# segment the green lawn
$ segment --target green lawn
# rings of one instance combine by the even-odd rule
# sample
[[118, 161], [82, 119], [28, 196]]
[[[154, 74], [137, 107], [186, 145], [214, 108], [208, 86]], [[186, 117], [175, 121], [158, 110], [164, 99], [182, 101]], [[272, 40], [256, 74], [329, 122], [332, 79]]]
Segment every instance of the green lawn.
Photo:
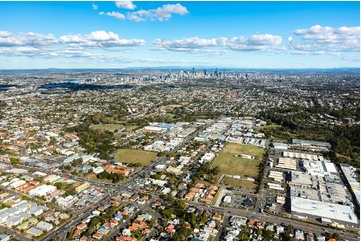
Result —
[[132, 131], [138, 127], [139, 126], [132, 125], [128, 125], [130, 126], [125, 126], [125, 130], [129, 132]]
[[99, 124], [97, 125], [92, 125], [89, 127], [93, 129], [104, 130], [118, 130], [123, 126], [119, 124]]
[[277, 129], [282, 127], [281, 125], [273, 124], [269, 125], [262, 126], [255, 128], [256, 131], [260, 131], [266, 129]]
[[120, 162], [131, 163], [140, 163], [143, 165], [147, 165], [151, 163], [156, 157], [157, 153], [149, 151], [136, 150], [128, 149], [118, 149], [115, 153], [115, 160]]
[[[265, 149], [255, 146], [239, 144], [228, 144], [218, 156], [214, 160], [211, 165], [212, 167], [219, 166], [222, 174], [235, 175], [254, 177], [258, 176], [258, 166], [262, 159], [263, 154]], [[255, 156], [255, 159], [246, 159], [239, 157], [235, 157], [235, 155], [239, 155], [244, 154], [248, 155]]]
[[257, 187], [256, 186], [255, 182], [242, 179], [238, 179], [229, 177], [224, 177], [222, 181], [222, 184], [228, 186], [232, 186], [241, 187], [249, 190], [253, 190]]
[[338, 157], [350, 160], [351, 158], [347, 156], [343, 155], [339, 153], [336, 153], [336, 157]]

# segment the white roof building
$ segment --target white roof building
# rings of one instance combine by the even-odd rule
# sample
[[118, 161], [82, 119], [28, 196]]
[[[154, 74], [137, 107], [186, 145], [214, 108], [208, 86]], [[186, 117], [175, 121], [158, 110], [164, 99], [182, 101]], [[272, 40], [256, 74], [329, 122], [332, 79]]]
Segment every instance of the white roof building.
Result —
[[352, 208], [349, 206], [324, 202], [296, 197], [291, 197], [291, 211], [296, 214], [306, 216], [326, 218], [349, 224], [358, 224], [358, 220], [356, 215]]
[[223, 202], [228, 203], [232, 202], [231, 201], [231, 196], [225, 196], [223, 200]]
[[29, 191], [29, 195], [33, 196], [37, 196], [42, 197], [40, 196], [45, 196], [57, 190], [58, 189], [54, 186], [50, 185], [42, 185]]
[[272, 144], [275, 149], [280, 149], [284, 150], [288, 149], [288, 144], [282, 143], [277, 143], [276, 142], [272, 143]]
[[105, 170], [101, 167], [95, 167], [97, 168], [93, 168], [93, 172], [96, 174], [98, 174], [104, 171]]
[[26, 181], [22, 180], [17, 180], [19, 181], [12, 182], [9, 186], [13, 188], [15, 188], [22, 185], [26, 183]]
[[53, 225], [49, 223], [41, 221], [36, 225], [37, 228], [43, 231], [50, 231], [53, 227]]

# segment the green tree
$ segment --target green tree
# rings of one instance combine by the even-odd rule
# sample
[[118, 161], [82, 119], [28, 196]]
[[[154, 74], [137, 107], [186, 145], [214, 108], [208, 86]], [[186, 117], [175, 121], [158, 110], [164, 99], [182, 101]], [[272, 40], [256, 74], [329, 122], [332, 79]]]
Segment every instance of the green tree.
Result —
[[91, 221], [89, 225], [89, 228], [93, 228], [98, 225], [101, 221], [100, 217], [98, 216], [96, 217], [94, 217]]
[[15, 165], [20, 164], [20, 160], [17, 158], [12, 156], [11, 158], [10, 156], [10, 160], [11, 164]]
[[64, 188], [64, 184], [61, 182], [57, 182], [53, 185], [55, 185], [57, 189], [62, 190]]
[[339, 235], [338, 233], [333, 233], [332, 236], [332, 238], [336, 239], [338, 241], [340, 236]]

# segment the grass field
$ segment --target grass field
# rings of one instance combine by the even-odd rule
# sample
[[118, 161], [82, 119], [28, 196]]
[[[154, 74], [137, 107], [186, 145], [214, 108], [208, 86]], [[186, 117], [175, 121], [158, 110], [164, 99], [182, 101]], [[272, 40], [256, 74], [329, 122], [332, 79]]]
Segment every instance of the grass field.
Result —
[[246, 189], [253, 190], [257, 187], [256, 186], [255, 182], [242, 179], [238, 179], [229, 177], [224, 177], [222, 181], [222, 185], [223, 184], [227, 186], [234, 186], [241, 187]]
[[138, 127], [138, 126], [131, 125], [129, 126], [125, 126], [125, 130], [129, 132], [132, 131]]
[[119, 124], [99, 124], [97, 125], [92, 125], [89, 127], [93, 129], [104, 130], [118, 130], [123, 126]]
[[[228, 144], [218, 156], [214, 160], [211, 165], [212, 167], [219, 166], [222, 174], [235, 175], [254, 177], [258, 176], [258, 166], [262, 159], [262, 156], [264, 152], [264, 149], [255, 146], [238, 144]], [[235, 155], [239, 155], [244, 154], [255, 156], [255, 159], [246, 159], [239, 157], [235, 157]]]
[[336, 157], [344, 158], [345, 159], [349, 159], [350, 161], [351, 158], [347, 156], [343, 155], [339, 153], [336, 153]]
[[266, 129], [277, 129], [282, 127], [281, 125], [273, 124], [269, 125], [262, 126], [255, 128], [256, 131], [260, 131]]
[[148, 151], [137, 150], [127, 149], [118, 149], [115, 153], [115, 160], [120, 162], [131, 163], [140, 163], [143, 165], [147, 165], [151, 163], [151, 161], [155, 159], [157, 155], [157, 153]]

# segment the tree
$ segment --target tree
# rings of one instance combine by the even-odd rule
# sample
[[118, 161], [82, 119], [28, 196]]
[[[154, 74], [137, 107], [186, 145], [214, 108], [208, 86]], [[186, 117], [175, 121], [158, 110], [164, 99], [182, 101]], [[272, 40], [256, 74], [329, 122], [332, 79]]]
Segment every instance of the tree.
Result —
[[336, 239], [338, 242], [339, 238], [339, 234], [337, 233], [333, 233], [332, 236], [332, 238]]
[[205, 214], [207, 213], [203, 213], [199, 218], [198, 216], [199, 220], [200, 225], [201, 224], [205, 224], [207, 222], [208, 218], [209, 217]]
[[173, 212], [174, 211], [169, 210], [171, 209], [165, 208], [167, 209], [163, 209], [161, 212], [163, 216], [167, 219], [169, 219], [171, 216]]
[[57, 189], [62, 190], [64, 186], [65, 185], [61, 182], [57, 182], [53, 185], [55, 185]]
[[110, 175], [107, 171], [104, 171], [102, 172], [98, 174], [97, 173], [97, 178], [100, 179], [108, 179]]
[[65, 195], [67, 196], [72, 195], [72, 196], [76, 194], [77, 192], [76, 193], [75, 189], [69, 189], [65, 191]]
[[18, 158], [14, 157], [10, 157], [10, 160], [11, 164], [15, 165], [20, 164], [20, 160]]
[[197, 221], [197, 215], [196, 217], [195, 213], [186, 213], [186, 219], [191, 225], [193, 227], [196, 225]]
[[93, 228], [98, 225], [101, 221], [99, 216], [95, 217], [91, 220], [91, 221], [89, 225], [89, 228]]
[[264, 240], [265, 240], [269, 241], [273, 236], [274, 232], [269, 230], [264, 230], [263, 234]]
[[184, 209], [183, 210], [187, 208], [187, 206], [184, 200], [179, 200], [177, 201], [177, 205], [180, 209]]
[[141, 240], [143, 236], [142, 231], [139, 229], [138, 229], [134, 231], [133, 234], [137, 239], [137, 240]]
[[74, 231], [74, 229], [73, 229], [68, 233], [67, 238], [68, 240], [72, 240]]
[[215, 166], [212, 170], [212, 172], [211, 173], [215, 175], [218, 175], [221, 171], [219, 166]]

